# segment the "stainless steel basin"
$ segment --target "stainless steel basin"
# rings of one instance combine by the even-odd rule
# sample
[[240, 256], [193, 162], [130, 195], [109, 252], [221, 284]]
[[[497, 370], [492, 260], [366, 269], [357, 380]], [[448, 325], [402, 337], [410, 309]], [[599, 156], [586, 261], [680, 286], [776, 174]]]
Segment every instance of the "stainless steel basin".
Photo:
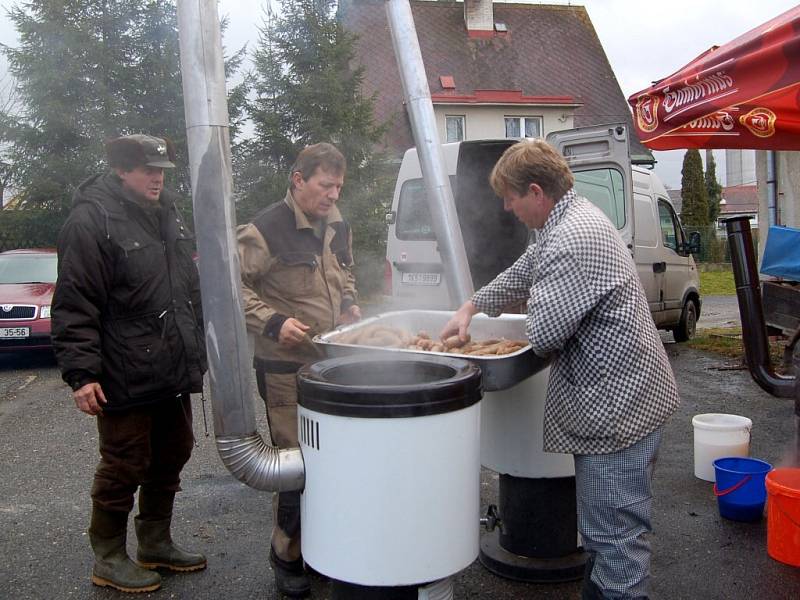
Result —
[[[340, 343], [334, 340], [339, 335], [376, 324], [405, 330], [413, 334], [421, 330], [427, 331], [432, 337], [436, 337], [453, 314], [449, 311], [421, 310], [404, 310], [384, 313], [361, 321], [355, 324], [341, 327], [325, 334], [316, 336], [313, 340], [328, 357], [336, 357], [360, 352], [396, 354], [441, 355], [463, 358], [481, 367], [484, 391], [495, 391], [509, 388], [545, 368], [550, 363], [549, 359], [536, 356], [529, 345], [515, 352], [499, 356], [473, 356], [451, 353], [441, 353]], [[503, 337], [507, 339], [525, 340], [525, 315], [506, 313], [494, 319], [480, 313], [473, 318], [469, 331], [472, 338], [477, 340]]]

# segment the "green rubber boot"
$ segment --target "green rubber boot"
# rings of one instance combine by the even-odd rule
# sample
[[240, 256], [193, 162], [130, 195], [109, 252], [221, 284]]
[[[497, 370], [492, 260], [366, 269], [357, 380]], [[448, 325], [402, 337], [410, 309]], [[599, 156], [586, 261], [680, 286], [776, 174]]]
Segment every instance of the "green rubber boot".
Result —
[[139, 496], [139, 514], [135, 519], [135, 527], [138, 539], [137, 562], [146, 569], [164, 568], [179, 572], [190, 572], [204, 569], [207, 565], [206, 557], [202, 554], [188, 551], [174, 544], [170, 532], [174, 493], [141, 489]]
[[156, 590], [161, 586], [161, 578], [159, 574], [140, 567], [129, 558], [126, 551], [126, 541], [128, 512], [111, 512], [93, 508], [89, 535], [95, 558], [91, 580], [93, 584], [103, 587], [111, 587], [123, 592], [134, 593], [148, 592]]

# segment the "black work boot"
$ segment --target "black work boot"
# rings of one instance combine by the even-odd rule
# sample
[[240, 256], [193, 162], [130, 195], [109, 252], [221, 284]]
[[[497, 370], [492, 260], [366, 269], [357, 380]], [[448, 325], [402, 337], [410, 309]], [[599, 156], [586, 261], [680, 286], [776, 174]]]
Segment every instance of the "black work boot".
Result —
[[201, 570], [208, 566], [204, 555], [185, 550], [174, 544], [170, 531], [174, 493], [149, 490], [139, 490], [139, 514], [135, 519], [135, 527], [138, 541], [137, 562], [146, 569], [165, 568], [173, 571], [186, 572]]
[[134, 593], [154, 591], [162, 585], [160, 575], [140, 567], [129, 558], [126, 551], [126, 541], [128, 513], [107, 511], [94, 507], [92, 513], [89, 535], [95, 559], [91, 580], [93, 584], [103, 587], [111, 587], [124, 592]]
[[276, 587], [279, 592], [287, 596], [294, 598], [304, 598], [309, 594], [311, 588], [309, 579], [304, 569], [302, 559], [290, 562], [280, 559], [271, 547], [269, 558], [274, 574]]

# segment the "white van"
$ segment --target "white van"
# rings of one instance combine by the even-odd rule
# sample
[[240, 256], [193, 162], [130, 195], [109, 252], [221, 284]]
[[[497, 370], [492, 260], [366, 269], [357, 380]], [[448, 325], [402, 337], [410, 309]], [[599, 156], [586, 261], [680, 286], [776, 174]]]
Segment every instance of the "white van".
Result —
[[[616, 226], [631, 250], [657, 327], [673, 331], [676, 342], [693, 337], [701, 306], [698, 274], [691, 252], [699, 251], [699, 235], [688, 241], [662, 183], [652, 171], [630, 165], [627, 128], [622, 124], [568, 130], [549, 134], [548, 139], [567, 159], [575, 175], [577, 192], [597, 205]], [[488, 182], [489, 173], [503, 152], [517, 139], [467, 141], [442, 145], [474, 286], [477, 290], [514, 262], [534, 239], [532, 233], [510, 213], [503, 211], [503, 202], [495, 195]], [[392, 308], [453, 309], [431, 220], [416, 148], [405, 153], [399, 172], [388, 222], [386, 288]]]

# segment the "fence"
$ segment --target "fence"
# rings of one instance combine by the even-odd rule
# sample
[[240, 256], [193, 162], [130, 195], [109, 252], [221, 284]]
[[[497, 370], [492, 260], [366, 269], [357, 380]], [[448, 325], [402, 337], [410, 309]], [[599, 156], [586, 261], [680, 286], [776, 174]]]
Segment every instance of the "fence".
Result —
[[[700, 233], [701, 243], [700, 252], [693, 255], [696, 262], [701, 264], [718, 265], [730, 265], [730, 251], [726, 232], [713, 225], [705, 227], [688, 226], [684, 225], [685, 232], [688, 237], [691, 233], [696, 232]], [[754, 249], [758, 252], [758, 245], [759, 233], [758, 229], [753, 229], [752, 234]]]

